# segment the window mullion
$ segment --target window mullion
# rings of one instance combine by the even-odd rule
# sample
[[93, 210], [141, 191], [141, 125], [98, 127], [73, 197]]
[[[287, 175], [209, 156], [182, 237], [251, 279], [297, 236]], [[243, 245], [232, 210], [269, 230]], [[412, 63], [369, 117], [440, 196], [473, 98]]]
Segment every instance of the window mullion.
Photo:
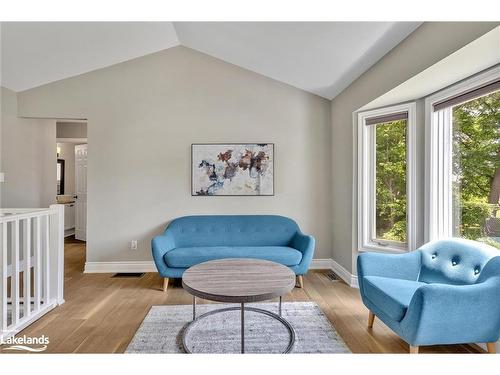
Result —
[[373, 241], [376, 237], [376, 166], [377, 162], [376, 155], [376, 135], [375, 126], [368, 126], [369, 138], [369, 148], [370, 156], [369, 154], [370, 166], [369, 170], [370, 175], [370, 179], [368, 183], [369, 188], [370, 192], [369, 199], [369, 215], [370, 219], [369, 222], [370, 228], [368, 241]]
[[430, 130], [432, 139], [431, 146], [431, 170], [429, 183], [431, 216], [429, 222], [429, 240], [437, 239], [452, 236], [452, 132], [453, 128], [451, 110], [447, 108], [436, 112], [432, 115], [433, 119], [433, 125]]
[[452, 113], [451, 108], [444, 109], [444, 125], [445, 139], [444, 143], [445, 147], [444, 154], [445, 171], [444, 180], [445, 184], [443, 193], [444, 195], [443, 200], [445, 201], [443, 215], [446, 219], [442, 234], [443, 237], [448, 237], [452, 236], [452, 216], [453, 218], [452, 209], [452, 172], [453, 174], [452, 166], [453, 158], [452, 160], [453, 146], [453, 132]]

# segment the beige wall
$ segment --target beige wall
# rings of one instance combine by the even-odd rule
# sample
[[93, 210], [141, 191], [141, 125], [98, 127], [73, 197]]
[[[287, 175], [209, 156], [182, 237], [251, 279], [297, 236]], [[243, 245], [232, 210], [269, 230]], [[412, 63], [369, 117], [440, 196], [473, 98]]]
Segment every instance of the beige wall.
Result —
[[[331, 170], [330, 160], [331, 138], [330, 103], [324, 99], [184, 47], [177, 47], [100, 70], [19, 93], [19, 113], [24, 116], [88, 118], [88, 261], [150, 260], [150, 238], [161, 232], [167, 222], [175, 217], [192, 214], [281, 214], [296, 219], [304, 231], [317, 237], [316, 258], [331, 258]], [[190, 192], [190, 144], [205, 142], [275, 142], [275, 197], [191, 197]], [[128, 241], [139, 239], [139, 252], [129, 251]]]
[[57, 138], [87, 138], [87, 127], [86, 123], [78, 122], [61, 122], [57, 122], [56, 134]]
[[[499, 23], [425, 23], [332, 101], [330, 108], [326, 100], [183, 47], [178, 47], [86, 74], [19, 93], [19, 115], [35, 117], [88, 118], [89, 158], [88, 253], [89, 261], [150, 260], [149, 240], [170, 220], [179, 215], [206, 213], [277, 213], [294, 217], [306, 232], [312, 232], [318, 239], [316, 258], [333, 258], [342, 266], [355, 273], [356, 244], [354, 238], [356, 211], [355, 199], [356, 183], [353, 172], [356, 160], [353, 112], [495, 27]], [[189, 144], [196, 142], [245, 142], [249, 141], [276, 143], [276, 197], [223, 197], [199, 198], [190, 196]], [[423, 108], [421, 100], [417, 107], [419, 127], [418, 147], [423, 152]], [[128, 240], [139, 239], [139, 252], [128, 251]], [[423, 165], [419, 164], [417, 173], [423, 177]], [[420, 189], [418, 193], [422, 201], [424, 191]], [[423, 216], [419, 213], [418, 221], [423, 222]]]
[[64, 195], [75, 195], [75, 144], [63, 142], [64, 143], [57, 143], [57, 145], [60, 149], [60, 154], [58, 159], [63, 159], [65, 162], [65, 190]]
[[16, 93], [12, 91], [2, 87], [1, 106], [1, 158], [2, 170], [5, 174], [5, 181], [2, 185], [1, 198], [2, 208], [23, 208], [46, 207], [55, 202], [56, 190], [56, 125], [54, 120], [21, 119], [17, 117], [17, 106]]
[[[450, 23], [442, 22], [425, 23], [372, 67], [332, 101], [332, 163], [333, 173], [332, 186], [333, 208], [333, 257], [339, 264], [355, 274], [357, 250], [354, 233], [357, 219], [356, 213], [355, 194], [357, 187], [356, 177], [353, 173], [355, 164], [356, 142], [353, 121], [353, 112], [373, 100], [494, 28], [499, 23], [485, 23], [463, 22]], [[417, 123], [420, 138], [418, 142], [420, 152], [423, 153], [423, 120]], [[419, 118], [423, 119], [421, 102], [417, 109]], [[423, 177], [423, 166], [419, 165], [419, 174]], [[423, 197], [423, 190], [419, 189], [419, 198]], [[418, 220], [423, 221], [420, 214]]]

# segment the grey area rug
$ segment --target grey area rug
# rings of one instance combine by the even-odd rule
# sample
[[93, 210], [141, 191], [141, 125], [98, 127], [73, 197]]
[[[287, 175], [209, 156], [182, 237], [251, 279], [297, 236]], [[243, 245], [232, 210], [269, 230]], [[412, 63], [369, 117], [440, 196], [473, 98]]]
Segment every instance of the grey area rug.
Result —
[[[147, 315], [127, 348], [126, 353], [184, 353], [182, 342], [182, 334], [185, 328], [192, 318], [192, 305], [174, 305], [172, 306], [153, 306]], [[283, 304], [282, 316], [289, 321], [294, 328], [296, 335], [296, 340], [291, 353], [351, 353], [315, 302], [287, 302]], [[212, 315], [196, 323], [190, 330], [187, 342], [190, 351], [197, 353], [240, 353], [240, 311], [230, 311]], [[281, 353], [287, 345], [289, 340], [289, 333], [281, 323], [266, 315], [253, 312], [245, 311], [245, 345], [246, 353]], [[197, 306], [197, 316], [212, 310], [236, 306], [225, 304], [202, 304]], [[277, 312], [278, 303], [260, 303], [247, 305]]]

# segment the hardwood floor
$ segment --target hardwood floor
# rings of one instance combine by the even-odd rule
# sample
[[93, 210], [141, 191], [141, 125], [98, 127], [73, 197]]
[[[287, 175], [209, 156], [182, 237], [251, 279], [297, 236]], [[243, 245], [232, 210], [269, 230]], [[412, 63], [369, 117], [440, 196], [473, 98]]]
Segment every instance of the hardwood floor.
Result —
[[[85, 260], [85, 243], [69, 239], [65, 246], [65, 303], [52, 311], [20, 333], [34, 337], [44, 335], [50, 337], [50, 343], [46, 352], [59, 353], [123, 353], [151, 306], [158, 305], [191, 304], [191, 296], [181, 288], [179, 280], [171, 281], [167, 294], [162, 291], [163, 280], [156, 273], [147, 273], [141, 278], [111, 278], [112, 274], [82, 274]], [[292, 293], [285, 297], [283, 301], [316, 301], [353, 353], [408, 353], [408, 346], [376, 318], [373, 329], [367, 328], [368, 311], [361, 303], [358, 290], [351, 288], [342, 282], [333, 282], [326, 276], [325, 271], [311, 271], [304, 277], [304, 288], [295, 288]], [[421, 353], [464, 353], [479, 352], [477, 348], [467, 345], [421, 347]]]

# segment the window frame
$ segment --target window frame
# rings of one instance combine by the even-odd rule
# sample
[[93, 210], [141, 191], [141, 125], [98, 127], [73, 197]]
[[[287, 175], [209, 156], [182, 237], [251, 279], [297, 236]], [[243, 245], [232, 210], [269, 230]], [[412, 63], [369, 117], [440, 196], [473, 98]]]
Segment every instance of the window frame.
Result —
[[[484, 85], [500, 77], [500, 66], [495, 66], [487, 71], [477, 74], [429, 96], [425, 98], [425, 171], [424, 179], [425, 183], [424, 192], [425, 199], [424, 220], [424, 236], [425, 242], [453, 236], [453, 227], [452, 180], [452, 156], [451, 141], [453, 124], [449, 122], [445, 128], [439, 128], [440, 115], [446, 117], [446, 121], [452, 121], [452, 107], [434, 111], [434, 105]], [[440, 145], [441, 138], [447, 140], [447, 144]], [[448, 157], [446, 161], [443, 156]]]
[[[388, 107], [358, 112], [357, 117], [358, 131], [358, 182], [358, 201], [358, 223], [358, 252], [368, 251], [401, 253], [416, 250], [416, 224], [416, 137], [416, 102], [409, 102]], [[376, 166], [374, 129], [375, 125], [366, 125], [366, 119], [394, 114], [401, 112], [408, 112], [406, 140], [406, 180], [407, 242], [403, 247], [399, 242], [385, 240], [381, 241], [371, 238], [376, 226], [374, 211], [375, 197], [375, 176]]]

